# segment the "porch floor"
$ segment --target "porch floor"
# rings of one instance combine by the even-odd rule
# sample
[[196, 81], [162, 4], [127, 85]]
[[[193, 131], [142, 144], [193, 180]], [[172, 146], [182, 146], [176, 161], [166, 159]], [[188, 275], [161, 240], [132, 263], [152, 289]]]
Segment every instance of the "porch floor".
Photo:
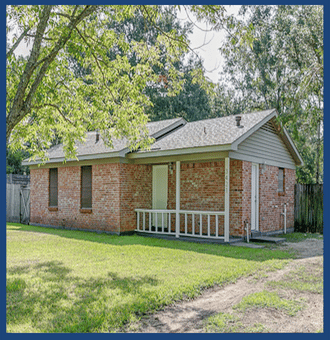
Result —
[[229, 238], [229, 242], [226, 242], [222, 239], [213, 239], [194, 237], [189, 237], [181, 236], [177, 238], [173, 235], [169, 235], [159, 234], [144, 232], [135, 231], [136, 235], [148, 237], [152, 237], [157, 238], [169, 240], [175, 240], [191, 242], [200, 243], [204, 243], [225, 244], [232, 244], [243, 241], [243, 238], [235, 237], [231, 237]]

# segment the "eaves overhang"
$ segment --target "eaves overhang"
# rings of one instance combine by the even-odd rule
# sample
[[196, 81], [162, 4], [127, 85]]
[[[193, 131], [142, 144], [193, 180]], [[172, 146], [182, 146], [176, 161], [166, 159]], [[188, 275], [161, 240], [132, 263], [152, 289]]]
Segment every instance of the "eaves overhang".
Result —
[[[64, 162], [73, 162], [89, 160], [97, 159], [121, 158], [125, 158], [127, 154], [131, 153], [129, 146], [122, 149], [117, 151], [102, 153], [97, 153], [89, 154], [77, 155], [77, 158], [69, 159], [64, 158], [66, 157], [52, 157], [47, 160], [43, 161], [39, 159], [35, 160], [30, 159], [26, 159], [22, 161], [22, 165], [26, 166], [39, 165]], [[169, 133], [173, 130], [185, 125], [187, 122], [184, 118], [180, 118], [176, 120], [176, 121], [162, 129], [157, 131], [149, 136], [156, 140]]]
[[179, 149], [161, 150], [157, 150], [143, 151], [133, 152], [126, 155], [127, 159], [137, 159], [153, 157], [175, 156], [179, 155], [194, 154], [210, 152], [225, 151], [229, 151], [233, 150], [231, 144], [227, 144], [225, 145], [215, 145], [198, 147], [184, 148]]
[[28, 166], [33, 165], [41, 165], [55, 163], [59, 163], [64, 162], [62, 163], [69, 162], [73, 162], [98, 159], [115, 158], [123, 158], [123, 157], [120, 151], [118, 152], [104, 153], [96, 154], [80, 155], [75, 158], [70, 159], [66, 159], [63, 157], [52, 158], [43, 162], [39, 160], [26, 160], [22, 161], [22, 165]]

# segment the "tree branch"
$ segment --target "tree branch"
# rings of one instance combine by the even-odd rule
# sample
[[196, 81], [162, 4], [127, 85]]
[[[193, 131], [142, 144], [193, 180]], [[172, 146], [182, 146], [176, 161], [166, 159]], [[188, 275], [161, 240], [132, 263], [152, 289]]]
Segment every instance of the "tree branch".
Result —
[[[43, 59], [43, 63], [33, 83], [30, 88], [30, 90], [24, 101], [23, 100], [26, 88], [34, 70], [40, 63], [36, 63], [37, 57], [38, 57], [43, 34], [45, 31], [50, 12], [52, 7], [48, 6], [44, 6], [44, 12], [47, 11], [46, 21], [43, 16], [39, 21], [36, 37], [29, 62], [29, 68], [26, 67], [25, 72], [28, 72], [29, 77], [22, 77], [21, 83], [24, 79], [24, 88], [19, 90], [20, 97], [17, 93], [15, 97], [19, 97], [17, 102], [14, 100], [13, 108], [11, 109], [7, 119], [7, 131], [6, 136], [8, 141], [12, 130], [16, 124], [18, 124], [25, 115], [30, 112], [32, 99], [33, 98], [40, 83], [44, 77], [49, 67], [59, 52], [65, 45], [69, 39], [74, 28], [84, 19], [97, 9], [96, 5], [91, 6], [87, 5], [77, 17], [73, 17], [60, 37], [57, 43], [47, 57]], [[34, 48], [37, 43], [38, 50], [36, 52]], [[40, 25], [42, 30], [38, 31]]]
[[[102, 75], [103, 81], [108, 90], [112, 97], [114, 102], [117, 104], [118, 104], [115, 97], [114, 96], [111, 90], [108, 86], [103, 72], [101, 67], [99, 63], [99, 60], [95, 54], [94, 55], [93, 49], [85, 38], [77, 27], [75, 27], [76, 30], [81, 38], [89, 48], [93, 57], [95, 60], [97, 66]], [[103, 59], [102, 62], [104, 62]]]
[[[54, 39], [45, 37], [43, 37], [42, 40], [50, 41], [54, 41]], [[29, 37], [34, 38], [37, 36], [32, 34], [27, 34], [26, 36]]]
[[37, 28], [36, 33], [36, 37], [34, 41], [31, 53], [18, 86], [10, 111], [7, 118], [7, 126], [6, 137], [8, 142], [11, 132], [14, 127], [25, 115], [21, 113], [25, 92], [30, 80], [35, 69], [35, 64], [38, 57], [39, 57], [42, 39], [44, 33], [46, 29], [47, 24], [52, 8], [53, 7], [49, 5], [44, 5]]
[[45, 103], [45, 104], [38, 106], [32, 106], [31, 108], [38, 110], [42, 108], [44, 108], [48, 106], [53, 107], [55, 108], [64, 119], [66, 121], [72, 125], [75, 126], [75, 124], [67, 117], [65, 115], [57, 105], [50, 103]]
[[6, 58], [7, 58], [13, 54], [13, 53], [20, 43], [24, 38], [24, 37], [28, 35], [27, 33], [30, 31], [30, 27], [29, 27], [25, 29], [17, 40], [14, 44], [6, 54]]
[[183, 43], [185, 47], [186, 47], [199, 58], [198, 54], [192, 49], [190, 47], [188, 44], [175, 38], [171, 37], [158, 26], [153, 23], [153, 18], [150, 17], [150, 15], [145, 7], [147, 7], [144, 5], [142, 5], [140, 6], [142, 14], [145, 17], [143, 13], [144, 11], [146, 14], [146, 15], [148, 18], [149, 23], [160, 32], [164, 35], [170, 40], [173, 40], [178, 42], [182, 44]]

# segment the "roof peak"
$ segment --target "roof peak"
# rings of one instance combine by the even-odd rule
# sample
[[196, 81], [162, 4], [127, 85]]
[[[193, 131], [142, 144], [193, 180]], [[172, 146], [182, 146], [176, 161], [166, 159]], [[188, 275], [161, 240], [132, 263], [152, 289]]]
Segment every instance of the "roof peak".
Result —
[[189, 124], [192, 123], [204, 122], [213, 120], [217, 120], [234, 117], [237, 116], [246, 116], [252, 114], [270, 114], [277, 110], [273, 108], [274, 109], [269, 109], [260, 111], [256, 111], [241, 113], [231, 115], [215, 117], [213, 118], [202, 119], [190, 122], [188, 122]]

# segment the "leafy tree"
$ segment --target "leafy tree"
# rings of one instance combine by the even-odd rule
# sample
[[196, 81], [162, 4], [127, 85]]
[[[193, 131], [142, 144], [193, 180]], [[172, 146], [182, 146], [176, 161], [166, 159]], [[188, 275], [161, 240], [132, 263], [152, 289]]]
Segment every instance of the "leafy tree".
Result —
[[[34, 5], [32, 6], [7, 6], [7, 31], [15, 29], [17, 33], [11, 41], [7, 40], [7, 94], [6, 107], [7, 129], [7, 144], [14, 150], [26, 148], [26, 142], [30, 144], [29, 151], [35, 156], [46, 158], [46, 151], [55, 137], [62, 139], [66, 157], [75, 157], [75, 141], [82, 141], [88, 128], [99, 129], [104, 140], [110, 147], [112, 138], [127, 137], [132, 148], [145, 147], [150, 143], [145, 126], [148, 119], [145, 111], [152, 103], [145, 90], [149, 83], [157, 84], [160, 74], [155, 72], [156, 66], [167, 74], [167, 96], [173, 96], [179, 92], [183, 83], [182, 75], [174, 65], [188, 49], [188, 41], [184, 35], [179, 35], [174, 29], [166, 33], [159, 28], [155, 44], [149, 46], [148, 41], [127, 41], [125, 34], [116, 35], [114, 31], [106, 28], [109, 23], [120, 23], [141, 13], [148, 24], [157, 27], [157, 20], [160, 14], [158, 6], [112, 6], [80, 5], [70, 6]], [[200, 19], [205, 19], [212, 23], [224, 19], [222, 6], [206, 6], [188, 6]], [[16, 57], [14, 51], [22, 40], [30, 43], [31, 49], [30, 55], [24, 60]], [[88, 71], [77, 77], [71, 64], [69, 56], [74, 59]], [[121, 51], [113, 59], [109, 58], [109, 52], [117, 46]], [[198, 82], [200, 72], [194, 69], [191, 73]], [[131, 55], [136, 55], [136, 64], [130, 64]]]
[[[204, 69], [201, 61], [190, 51], [181, 54], [180, 58], [173, 64], [179, 75], [182, 85], [180, 92], [172, 96], [168, 96], [168, 81], [171, 77], [166, 66], [166, 50], [162, 49], [159, 60], [161, 66], [155, 64], [152, 69], [158, 76], [158, 81], [147, 83], [144, 92], [153, 104], [146, 108], [146, 112], [152, 121], [167, 119], [181, 116], [189, 121], [207, 118], [210, 114], [210, 108], [209, 97], [206, 90], [198, 83], [194, 81], [192, 71], [196, 69]], [[113, 30], [117, 36], [124, 35], [126, 40], [130, 43], [134, 41], [144, 41], [150, 46], [156, 45], [159, 31], [163, 32], [167, 34], [174, 30], [176, 31], [178, 35], [183, 36], [187, 39], [188, 33], [192, 33], [192, 23], [186, 21], [183, 25], [177, 18], [177, 9], [172, 6], [158, 6], [158, 10], [160, 14], [154, 25], [149, 25], [142, 13], [138, 13], [133, 17], [127, 18], [122, 22], [112, 21], [108, 23], [108, 29]], [[124, 56], [125, 52], [120, 46], [114, 45], [108, 52], [109, 60], [115, 60], [118, 55]], [[73, 57], [71, 61], [77, 77], [88, 73], [89, 71], [81, 66]], [[128, 58], [130, 65], [135, 66], [138, 64], [138, 58], [136, 53], [132, 53]], [[212, 83], [208, 83], [210, 88]]]
[[[212, 97], [199, 83], [195, 83], [191, 72], [197, 68], [202, 68], [201, 63], [192, 56], [191, 57], [185, 66], [182, 61], [176, 66], [182, 74], [182, 78], [184, 81], [181, 91], [175, 96], [171, 97], [167, 96], [166, 85], [167, 76], [166, 75], [163, 84], [160, 89], [148, 88], [146, 92], [153, 104], [154, 105], [146, 110], [149, 113], [152, 120], [159, 120], [178, 117], [182, 117], [189, 121], [199, 120], [209, 118], [211, 114], [210, 98]], [[213, 84], [209, 83], [209, 85], [211, 89]]]
[[12, 152], [9, 148], [7, 148], [6, 153], [6, 173], [9, 174], [29, 174], [29, 167], [27, 166], [22, 166], [22, 160], [23, 160], [29, 157], [30, 155], [28, 151], [18, 150], [16, 152]]
[[[244, 19], [231, 18], [228, 24], [229, 35], [221, 49], [226, 59], [226, 63], [223, 76], [228, 84], [235, 90], [244, 111], [249, 110], [260, 110], [275, 107], [280, 114], [280, 118], [291, 134], [304, 159], [305, 165], [297, 170], [297, 177], [299, 182], [312, 183], [322, 181], [323, 147], [322, 127], [323, 113], [323, 10], [322, 6], [242, 6], [241, 13]], [[242, 40], [241, 35], [244, 30], [251, 39]]]

